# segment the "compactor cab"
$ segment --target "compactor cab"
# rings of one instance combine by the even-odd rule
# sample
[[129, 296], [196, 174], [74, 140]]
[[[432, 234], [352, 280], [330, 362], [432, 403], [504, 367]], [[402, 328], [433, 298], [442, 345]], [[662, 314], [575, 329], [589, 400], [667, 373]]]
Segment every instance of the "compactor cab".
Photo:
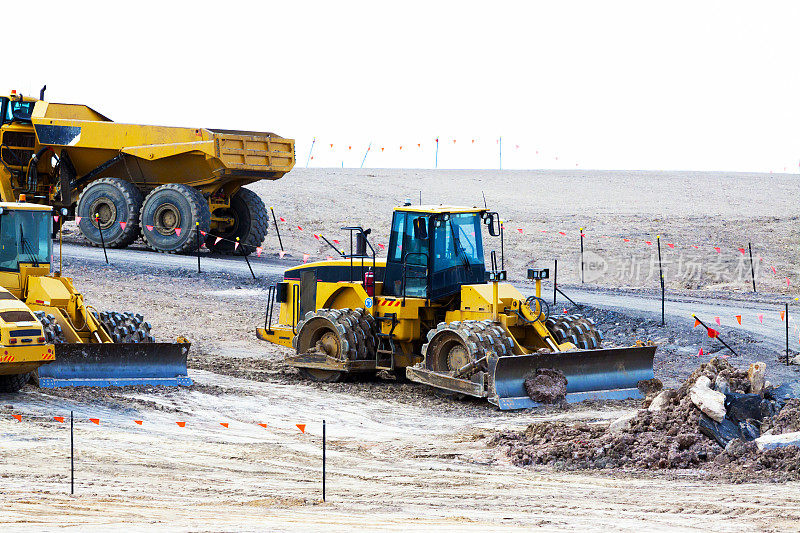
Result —
[[[366, 231], [357, 226], [344, 228], [356, 236], [356, 250], [338, 260], [305, 264], [286, 270], [284, 281], [271, 288], [264, 328], [255, 331], [260, 339], [293, 348], [297, 353], [285, 360], [306, 377], [320, 381], [337, 381], [349, 374], [370, 373], [383, 370], [394, 372], [398, 379], [404, 378], [462, 394], [486, 398], [505, 410], [536, 405], [525, 385], [542, 370], [564, 375], [566, 400], [639, 397], [637, 382], [653, 378], [652, 364], [655, 346], [600, 349], [601, 336], [590, 320], [574, 315], [552, 316], [545, 300], [541, 298], [541, 282], [547, 271], [531, 269], [528, 276], [535, 281], [535, 294], [526, 296], [505, 281], [506, 273], [498, 267], [495, 252], [491, 252], [491, 269], [486, 268], [482, 227], [486, 225], [488, 236], [500, 236], [502, 253], [502, 230], [498, 215], [486, 209], [449, 206], [404, 206], [395, 208], [386, 260], [376, 259]], [[272, 324], [272, 306], [280, 303], [278, 324]]]
[[485, 222], [493, 229], [497, 224], [497, 215], [484, 210], [437, 206], [407, 206], [395, 209], [392, 222], [382, 295], [437, 300], [459, 293], [462, 285], [487, 282], [482, 234], [482, 226]]

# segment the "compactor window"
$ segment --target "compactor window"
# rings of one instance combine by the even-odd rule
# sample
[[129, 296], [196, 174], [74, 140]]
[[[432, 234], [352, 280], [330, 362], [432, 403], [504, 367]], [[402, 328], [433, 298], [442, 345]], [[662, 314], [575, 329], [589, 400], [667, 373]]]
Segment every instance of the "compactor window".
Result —
[[476, 235], [480, 230], [480, 218], [475, 214], [471, 213], [451, 214], [448, 220], [438, 220], [436, 225], [435, 250], [435, 269], [439, 271], [454, 267], [460, 264], [477, 265], [483, 264], [484, 260], [482, 247], [478, 241]]
[[52, 248], [52, 244], [50, 232], [50, 213], [46, 211], [18, 211], [10, 210], [0, 215], [0, 270], [18, 270], [19, 263], [42, 264], [49, 264]]

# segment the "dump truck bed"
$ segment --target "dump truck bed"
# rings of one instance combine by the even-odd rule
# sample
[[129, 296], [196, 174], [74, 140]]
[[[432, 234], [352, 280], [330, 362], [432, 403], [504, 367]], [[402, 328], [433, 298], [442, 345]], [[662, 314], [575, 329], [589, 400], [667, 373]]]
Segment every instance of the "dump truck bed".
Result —
[[116, 123], [84, 105], [50, 103], [41, 101], [36, 103], [31, 119], [39, 145], [66, 148], [78, 175], [86, 175], [110, 160], [135, 182], [178, 182], [200, 187], [226, 177], [244, 178], [248, 181], [279, 179], [294, 166], [294, 141], [269, 132], [159, 126]]

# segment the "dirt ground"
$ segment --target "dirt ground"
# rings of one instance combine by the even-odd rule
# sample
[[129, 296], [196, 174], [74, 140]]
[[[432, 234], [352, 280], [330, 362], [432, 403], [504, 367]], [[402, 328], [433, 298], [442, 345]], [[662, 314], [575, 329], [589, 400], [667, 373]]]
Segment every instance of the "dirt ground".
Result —
[[[251, 280], [240, 274], [193, 273], [185, 269], [67, 258], [65, 269], [96, 308], [145, 313], [159, 341], [185, 335], [193, 341], [190, 364], [194, 387], [177, 389], [41, 390], [31, 386], [0, 399], [1, 521], [5, 530], [55, 529], [110, 530], [157, 528], [169, 530], [388, 530], [496, 530], [538, 527], [544, 530], [648, 530], [781, 531], [794, 528], [800, 516], [800, 483], [727, 483], [691, 470], [568, 472], [546, 467], [520, 468], [490, 442], [496, 431], [522, 431], [533, 422], [607, 422], [638, 409], [638, 402], [593, 403], [505, 413], [484, 402], [454, 400], [419, 385], [380, 380], [326, 384], [307, 383], [280, 362], [287, 351], [255, 340], [254, 329], [263, 322], [267, 288], [276, 276]], [[286, 220], [340, 237], [337, 226], [358, 221], [375, 229], [374, 242], [384, 242], [390, 207], [423, 189], [423, 200], [478, 203], [481, 189], [512, 226], [525, 227], [518, 244], [508, 237], [507, 268], [521, 271], [528, 256], [549, 262], [556, 236], [539, 237], [538, 227], [575, 231], [581, 225], [614, 235], [631, 234], [640, 238], [668, 223], [676, 244], [681, 236], [709, 245], [733, 245], [747, 233], [776, 250], [774, 257], [791, 266], [790, 239], [796, 236], [788, 196], [794, 194], [794, 177], [602, 173], [593, 181], [579, 173], [537, 173], [298, 170], [279, 182], [255, 185]], [[659, 342], [655, 374], [670, 385], [684, 380], [698, 363], [692, 351], [703, 335], [683, 324], [661, 330], [649, 319], [604, 311], [590, 311], [605, 327], [607, 344], [623, 344], [637, 338]], [[51, 418], [68, 414], [75, 411], [76, 496], [69, 496], [69, 429]], [[286, 230], [282, 236], [295, 261], [308, 245], [318, 246], [312, 236]], [[730, 340], [748, 361], [761, 357], [760, 338], [743, 334]], [[327, 502], [321, 503], [322, 419], [327, 423]], [[778, 193], [758, 196], [763, 202], [739, 203], [768, 179]], [[702, 281], [705, 288], [719, 292], [726, 288]], [[446, 189], [458, 191], [459, 198], [444, 198]], [[695, 218], [689, 201], [701, 206]], [[308, 250], [324, 257], [322, 247]], [[305, 435], [294, 424], [307, 424]], [[272, 232], [266, 244], [278, 242]]]

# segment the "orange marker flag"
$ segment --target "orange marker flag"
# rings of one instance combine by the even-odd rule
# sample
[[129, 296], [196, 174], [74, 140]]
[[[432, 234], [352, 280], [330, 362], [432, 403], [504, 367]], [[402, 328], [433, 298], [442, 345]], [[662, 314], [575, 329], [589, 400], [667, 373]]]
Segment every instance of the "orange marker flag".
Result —
[[385, 151], [384, 150], [384, 147], [381, 147], [381, 152]]
[[176, 227], [174, 230], [177, 236], [180, 236], [182, 230], [181, 229]]
[[126, 222], [120, 221], [119, 224], [122, 230], [125, 230], [125, 228], [127, 224]]
[[764, 324], [763, 323], [763, 314], [759, 314], [758, 316], [760, 323]]
[[668, 247], [669, 246], [672, 249], [674, 249], [675, 246], [674, 243], [666, 243]]
[[21, 415], [15, 414], [12, 415], [12, 416], [19, 421], [21, 421]]
[[227, 429], [229, 427], [229, 423], [224, 422], [220, 422], [220, 425], [225, 428]]
[[781, 309], [780, 314], [781, 321], [783, 321], [785, 317], [785, 312], [786, 311], [782, 310]]
[[141, 426], [143, 423], [143, 421], [141, 420], [134, 420], [134, 421], [136, 424]]
[[306, 424], [296, 424], [296, 427], [302, 432], [300, 433], [305, 433]]
[[697, 356], [698, 357], [703, 356], [703, 352], [702, 348], [700, 348], [698, 353]]
[[738, 248], [738, 251], [742, 254], [744, 255], [746, 251], [744, 248]]
[[720, 247], [714, 247], [715, 251], [718, 253], [722, 252], [721, 251]]
[[735, 317], [740, 326], [742, 322], [742, 316], [740, 315], [735, 315]]
[[303, 263], [307, 263], [310, 256], [309, 254], [303, 254]]
[[267, 428], [267, 424], [265, 423], [260, 423], [256, 424], [266, 429]]
[[707, 333], [710, 338], [714, 338], [718, 337], [718, 332], [715, 330], [711, 328], [709, 328]]
[[623, 238], [623, 241], [626, 242], [630, 242], [630, 239], [626, 238]]
[[700, 325], [700, 323], [699, 319], [695, 319], [694, 326], [692, 327], [696, 327]]
[[523, 229], [521, 228], [519, 228], [517, 229], [519, 233], [523, 233]]
[[186, 422], [182, 422], [178, 421], [180, 422], [176, 422], [177, 425], [182, 428], [186, 426]]
[[62, 416], [56, 416], [52, 417], [57, 421], [63, 423], [64, 421], [64, 417]]
[[719, 325], [721, 325], [720, 317], [715, 317], [715, 322]]
[[418, 147], [421, 148], [421, 143], [418, 143]]
[[99, 425], [100, 421], [98, 418], [90, 418], [89, 420], [93, 423], [97, 425]]

